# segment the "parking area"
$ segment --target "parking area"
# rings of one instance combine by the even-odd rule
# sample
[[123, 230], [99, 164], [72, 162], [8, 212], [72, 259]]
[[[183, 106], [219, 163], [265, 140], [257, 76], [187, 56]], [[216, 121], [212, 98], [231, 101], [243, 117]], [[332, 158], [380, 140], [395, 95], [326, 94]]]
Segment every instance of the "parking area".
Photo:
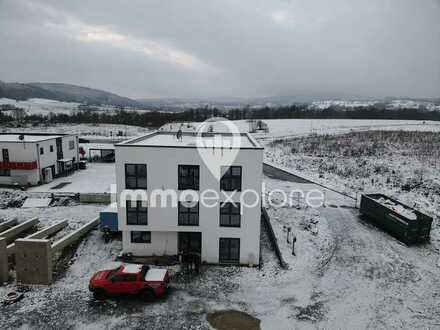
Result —
[[116, 182], [115, 177], [115, 167], [114, 163], [87, 163], [87, 169], [83, 170], [77, 170], [71, 175], [58, 178], [47, 184], [32, 187], [27, 190], [30, 192], [42, 192], [55, 193], [59, 192], [70, 193], [109, 193], [111, 184]]

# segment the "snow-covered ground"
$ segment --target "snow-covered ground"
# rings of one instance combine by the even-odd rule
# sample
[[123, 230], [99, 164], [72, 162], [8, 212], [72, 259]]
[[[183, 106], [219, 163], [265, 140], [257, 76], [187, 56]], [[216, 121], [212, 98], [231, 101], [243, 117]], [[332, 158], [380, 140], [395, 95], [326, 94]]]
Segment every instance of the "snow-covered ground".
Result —
[[[202, 266], [202, 274], [189, 281], [174, 280], [168, 297], [148, 305], [134, 298], [123, 298], [95, 301], [86, 288], [91, 274], [113, 260], [121, 247], [119, 240], [106, 244], [98, 232], [92, 232], [79, 246], [66, 272], [51, 286], [26, 286], [24, 300], [9, 306], [0, 306], [0, 322], [4, 329], [20, 328], [117, 329], [139, 328], [170, 329], [210, 329], [206, 317], [209, 312], [232, 309], [244, 311], [260, 319], [262, 329], [417, 329], [436, 328], [440, 321], [438, 274], [439, 245], [428, 245], [409, 248], [358, 217], [358, 211], [352, 208], [353, 200], [326, 190], [326, 207], [317, 209], [289, 207], [268, 209], [281, 250], [290, 269], [281, 269], [263, 231], [262, 246], [262, 268]], [[18, 210], [22, 219], [38, 214], [44, 219], [69, 217], [71, 222], [82, 222], [97, 211], [95, 205], [41, 210]], [[281, 180], [274, 175], [264, 178], [267, 187], [285, 190], [300, 189], [306, 191], [320, 187], [312, 184]], [[286, 242], [285, 226], [291, 227], [297, 238], [295, 257], [291, 253], [291, 244]], [[16, 287], [11, 283], [0, 288], [0, 296]], [[2, 210], [4, 215], [17, 215], [17, 209]], [[317, 229], [316, 236], [307, 226], [313, 222]]]
[[33, 98], [26, 100], [22, 101], [18, 101], [11, 99], [4, 98], [0, 98], [0, 105], [7, 104], [12, 105], [16, 107], [22, 108], [29, 114], [41, 114], [46, 115], [51, 112], [56, 113], [62, 113], [69, 114], [78, 107], [81, 103], [71, 102], [63, 102], [49, 99]]
[[[114, 139], [118, 140], [120, 139], [124, 139], [135, 136], [147, 134], [150, 130], [146, 128], [136, 126], [109, 124], [101, 124], [98, 123], [94, 124], [60, 124], [52, 125], [29, 126], [17, 129], [18, 128], [3, 128], [2, 131], [7, 132], [13, 131], [54, 133], [77, 134], [82, 138], [89, 139], [111, 140]], [[121, 132], [123, 136], [118, 136]]]
[[[71, 175], [55, 179], [50, 183], [29, 188], [28, 191], [33, 192], [46, 192], [53, 193], [60, 192], [83, 193], [110, 193], [110, 185], [116, 183], [115, 174], [115, 163], [87, 163], [87, 170], [77, 170]], [[61, 183], [70, 183], [61, 188], [53, 189], [53, 188]]]
[[334, 136], [314, 136], [297, 138], [273, 143], [266, 146], [265, 153], [266, 160], [295, 171], [310, 178], [315, 181], [352, 195], [365, 192], [382, 192], [409, 205], [414, 206], [431, 215], [440, 215], [440, 172], [439, 161], [440, 133], [420, 132], [372, 131], [345, 134]]
[[[268, 125], [269, 133], [258, 132], [253, 135], [264, 143], [280, 138], [300, 136], [306, 136], [310, 134], [338, 134], [352, 131], [385, 130], [431, 131], [440, 132], [440, 122], [430, 121], [390, 120], [365, 120], [343, 119], [272, 119], [268, 120], [262, 120]], [[196, 132], [201, 124], [197, 122], [190, 122], [186, 123], [170, 123], [161, 127], [162, 130], [171, 131], [177, 131], [180, 127], [183, 131]], [[220, 121], [217, 122], [203, 123], [205, 129], [212, 125], [214, 132], [230, 131], [228, 127]], [[249, 132], [250, 125], [247, 120], [232, 121], [240, 132]]]
[[351, 108], [367, 107], [376, 105], [377, 104], [385, 104], [387, 109], [399, 109], [403, 108], [410, 109], [418, 109], [423, 107], [430, 111], [440, 111], [440, 104], [437, 102], [422, 101], [418, 101], [403, 99], [396, 99], [389, 102], [381, 100], [359, 101], [335, 100], [315, 101], [310, 104], [310, 108], [324, 110], [334, 106], [338, 107]]

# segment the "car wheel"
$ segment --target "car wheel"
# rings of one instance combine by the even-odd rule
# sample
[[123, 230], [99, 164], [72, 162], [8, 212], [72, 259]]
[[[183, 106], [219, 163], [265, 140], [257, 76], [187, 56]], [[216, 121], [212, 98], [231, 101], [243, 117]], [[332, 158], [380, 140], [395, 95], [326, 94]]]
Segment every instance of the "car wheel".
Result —
[[154, 300], [155, 298], [155, 294], [152, 290], [148, 289], [141, 291], [140, 295], [143, 301], [150, 302]]
[[98, 300], [103, 300], [105, 298], [106, 294], [104, 290], [102, 289], [97, 289], [93, 291], [93, 297]]

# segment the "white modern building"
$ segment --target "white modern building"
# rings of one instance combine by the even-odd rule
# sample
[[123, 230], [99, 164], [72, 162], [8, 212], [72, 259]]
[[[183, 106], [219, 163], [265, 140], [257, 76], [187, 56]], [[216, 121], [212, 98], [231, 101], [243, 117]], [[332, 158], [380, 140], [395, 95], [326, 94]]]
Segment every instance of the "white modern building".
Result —
[[[202, 262], [213, 263], [258, 265], [260, 256], [260, 230], [263, 148], [248, 134], [205, 134], [199, 138], [207, 142], [201, 153], [196, 133], [183, 133], [181, 139], [177, 138], [175, 133], [157, 131], [148, 135], [121, 143], [116, 145], [116, 172], [118, 207], [118, 224], [123, 236], [123, 252], [138, 256], [175, 255], [181, 252], [200, 252]], [[134, 194], [135, 190], [147, 193], [148, 200], [145, 204], [141, 201], [121, 203], [121, 194], [129, 192]], [[188, 192], [192, 192], [199, 196], [198, 202], [190, 204], [184, 203], [189, 200], [194, 201]], [[232, 146], [229, 142], [233, 137], [239, 140], [239, 147]], [[210, 163], [203, 159], [203, 151], [212, 156]], [[177, 204], [170, 203], [173, 192], [177, 197]], [[232, 162], [229, 156], [234, 152], [234, 158]], [[158, 203], [159, 199], [167, 202], [163, 204]], [[214, 140], [222, 143], [209, 143]]]
[[0, 185], [35, 185], [50, 182], [52, 179], [69, 173], [75, 169], [79, 159], [78, 148], [78, 137], [75, 135], [59, 135], [40, 133], [10, 133], [0, 133]]

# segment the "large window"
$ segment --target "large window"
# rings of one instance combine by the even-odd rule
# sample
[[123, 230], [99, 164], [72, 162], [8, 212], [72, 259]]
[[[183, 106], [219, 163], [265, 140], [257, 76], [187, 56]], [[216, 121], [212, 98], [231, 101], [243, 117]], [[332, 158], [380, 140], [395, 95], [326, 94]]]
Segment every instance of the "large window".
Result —
[[240, 203], [223, 203], [220, 208], [220, 226], [225, 227], [240, 227], [240, 221], [241, 217], [240, 212]]
[[132, 201], [126, 201], [127, 224], [128, 225], [147, 225], [148, 223], [148, 211], [147, 207], [143, 206], [143, 202], [141, 201], [136, 201], [132, 206]]
[[199, 166], [197, 165], [179, 165], [178, 168], [178, 190], [199, 190]]
[[179, 225], [188, 226], [198, 226], [199, 224], [199, 204], [197, 203], [193, 206], [191, 202], [191, 207], [186, 207], [183, 203], [179, 202], [178, 207], [178, 223]]
[[151, 243], [151, 232], [149, 231], [132, 231], [131, 234], [131, 243]]
[[125, 171], [126, 189], [147, 189], [147, 166], [144, 164], [125, 164]]
[[226, 191], [241, 191], [242, 170], [242, 166], [233, 166], [229, 167], [223, 166], [221, 168], [221, 173], [222, 175], [220, 185], [221, 190]]
[[238, 238], [220, 238], [219, 243], [219, 259], [220, 263], [237, 264], [239, 263], [240, 259], [240, 239]]

